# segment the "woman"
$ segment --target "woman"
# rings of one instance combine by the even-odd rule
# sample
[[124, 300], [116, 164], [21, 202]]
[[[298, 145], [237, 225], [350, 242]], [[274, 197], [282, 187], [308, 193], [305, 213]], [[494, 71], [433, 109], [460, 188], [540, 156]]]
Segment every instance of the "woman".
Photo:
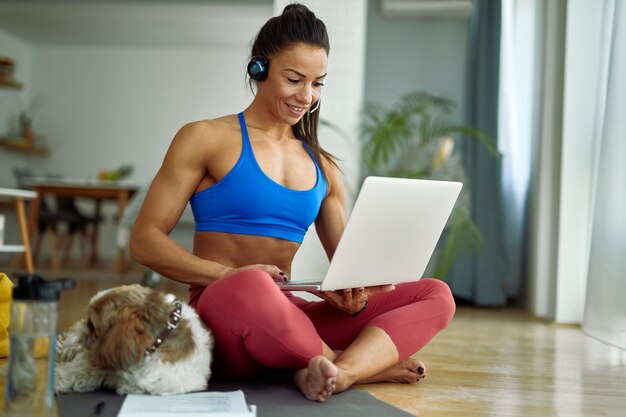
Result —
[[[317, 137], [318, 109], [327, 66], [329, 44], [325, 24], [303, 5], [292, 4], [262, 27], [254, 43], [248, 73], [258, 93], [243, 113], [187, 124], [177, 133], [151, 186], [132, 232], [131, 253], [135, 260], [164, 275], [189, 285], [190, 303], [215, 335], [214, 374], [221, 377], [246, 378], [266, 368], [295, 369], [295, 384], [309, 400], [322, 401], [354, 384], [381, 381], [414, 382], [425, 376], [424, 364], [410, 357], [450, 322], [456, 307], [446, 283], [426, 278], [414, 283], [315, 293], [324, 300], [311, 302], [279, 290], [275, 282], [286, 282], [291, 272], [291, 264], [307, 229], [313, 222], [328, 257], [332, 257], [346, 223], [345, 193], [339, 168], [331, 155], [320, 148]], [[168, 237], [189, 201], [196, 221], [193, 255]]]

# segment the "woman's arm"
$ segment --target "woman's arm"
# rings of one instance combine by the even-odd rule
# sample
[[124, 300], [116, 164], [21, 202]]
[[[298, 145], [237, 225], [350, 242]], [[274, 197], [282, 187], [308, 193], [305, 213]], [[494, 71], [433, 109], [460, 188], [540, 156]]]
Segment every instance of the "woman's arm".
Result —
[[327, 160], [324, 160], [324, 166], [327, 177], [328, 191], [327, 195], [323, 201], [319, 212], [315, 222], [316, 231], [329, 260], [331, 260], [337, 247], [340, 238], [347, 222], [346, 207], [346, 194], [341, 171], [336, 165]]
[[[317, 233], [329, 259], [331, 261], [347, 222], [346, 207], [346, 197], [345, 188], [340, 170], [333, 163], [329, 163], [325, 166], [329, 187], [329, 191], [321, 207], [315, 223]], [[383, 286], [365, 287], [321, 292], [316, 290], [312, 293], [325, 300], [335, 307], [348, 314], [356, 314], [365, 308], [368, 297], [375, 294], [393, 291], [394, 285], [385, 285]]]
[[212, 146], [215, 142], [212, 138], [218, 134], [208, 121], [191, 123], [184, 126], [175, 136], [161, 166], [150, 187], [132, 230], [130, 245], [131, 256], [136, 261], [165, 276], [184, 283], [205, 286], [215, 280], [232, 273], [232, 268], [195, 256], [169, 237], [169, 233], [177, 224], [191, 196], [200, 182], [207, 174], [207, 160], [213, 152]]

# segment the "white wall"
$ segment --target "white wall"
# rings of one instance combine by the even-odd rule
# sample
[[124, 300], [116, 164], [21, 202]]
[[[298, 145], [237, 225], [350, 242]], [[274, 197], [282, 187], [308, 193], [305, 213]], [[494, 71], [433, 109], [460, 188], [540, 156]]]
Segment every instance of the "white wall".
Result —
[[465, 76], [469, 19], [382, 16], [379, 0], [368, 0], [366, 59], [366, 77], [365, 100], [391, 106], [402, 94], [422, 90], [454, 100], [459, 107], [452, 113], [452, 120], [457, 122], [461, 120], [465, 98]]
[[[42, 105], [34, 120], [34, 130], [43, 136], [52, 153], [47, 157], [8, 155], [0, 148], [0, 186], [14, 186], [10, 168], [15, 165], [28, 166], [39, 174], [58, 174], [66, 177], [95, 178], [100, 169], [113, 169], [122, 164], [132, 164], [136, 170], [129, 180], [140, 185], [150, 181], [160, 165], [172, 137], [183, 124], [195, 120], [239, 112], [249, 103], [251, 96], [245, 80], [245, 67], [251, 41], [259, 28], [271, 15], [271, 5], [246, 8], [237, 7], [238, 13], [227, 13], [232, 23], [223, 25], [234, 33], [224, 33], [221, 42], [196, 42], [191, 45], [147, 46], [140, 44], [119, 45], [119, 38], [116, 44], [70, 45], [29, 45], [18, 39], [12, 40], [16, 46], [10, 52], [23, 66], [17, 77], [25, 82], [31, 95], [41, 97]], [[106, 222], [101, 230], [99, 244], [102, 257], [111, 259], [116, 255], [114, 214], [115, 206], [112, 202], [104, 207]], [[0, 30], [0, 41], [4, 50], [5, 40], [13, 38]], [[31, 69], [27, 80], [21, 77], [29, 65]], [[14, 229], [16, 224], [10, 221], [7, 228]], [[168, 31], [177, 31], [176, 27], [168, 27]], [[2, 123], [5, 115], [0, 113]]]
[[[10, 57], [16, 61], [16, 71], [14, 75], [15, 80], [21, 82], [25, 87], [21, 90], [16, 90], [0, 88], [0, 136], [17, 135], [18, 131], [17, 119], [20, 112], [30, 101], [32, 86], [31, 82], [33, 51], [32, 46], [0, 28], [0, 55]], [[11, 171], [11, 166], [16, 163], [26, 163], [26, 161], [39, 161], [40, 157], [11, 151], [0, 146], [0, 187], [13, 187], [14, 183]]]
[[543, 3], [542, 28], [543, 49], [541, 53], [542, 70], [539, 75], [540, 80], [539, 131], [535, 142], [531, 174], [529, 222], [529, 260], [528, 307], [536, 316], [555, 319], [556, 278], [558, 251], [557, 252], [561, 149], [563, 98], [563, 84], [566, 6], [566, 0], [556, 0]]
[[[18, 134], [18, 116], [23, 107], [29, 103], [30, 97], [31, 62], [33, 55], [33, 48], [23, 41], [0, 28], [0, 55], [10, 57], [16, 61], [16, 68], [14, 79], [24, 84], [24, 88], [20, 90], [5, 89], [0, 88], [0, 137]], [[14, 188], [14, 182], [11, 167], [16, 164], [22, 165], [31, 161], [35, 163], [42, 157], [11, 151], [0, 146], [0, 188]], [[5, 234], [5, 243], [10, 244], [18, 244], [19, 238], [17, 223], [13, 209], [9, 206], [0, 205], [0, 214], [6, 215]], [[13, 255], [0, 252], [0, 265], [4, 265]]]
[[45, 134], [52, 154], [37, 167], [40, 171], [78, 178], [95, 177], [99, 169], [110, 169], [122, 164], [132, 163], [136, 170], [131, 180], [142, 184], [152, 179], [172, 138], [182, 125], [190, 121], [218, 116], [239, 111], [246, 106], [250, 96], [244, 86], [244, 73], [247, 44], [232, 47], [199, 49], [185, 48], [89, 47], [54, 46], [36, 49], [34, 88], [46, 100], [34, 127]]

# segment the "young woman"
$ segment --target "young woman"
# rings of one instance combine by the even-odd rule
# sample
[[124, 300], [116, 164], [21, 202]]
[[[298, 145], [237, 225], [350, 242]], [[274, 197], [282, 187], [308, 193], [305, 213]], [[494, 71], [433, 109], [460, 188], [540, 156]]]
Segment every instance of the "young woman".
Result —
[[[275, 282], [287, 282], [295, 255], [309, 226], [314, 223], [323, 247], [331, 259], [346, 224], [345, 193], [340, 170], [332, 156], [320, 148], [317, 136], [320, 99], [326, 74], [329, 45], [325, 24], [303, 5], [291, 4], [278, 16], [270, 19], [260, 30], [253, 45], [248, 73], [256, 90], [255, 98], [241, 114], [189, 123], [177, 133], [150, 188], [132, 231], [131, 250], [132, 258], [163, 275], [189, 285], [190, 302], [213, 333], [216, 341], [213, 370], [217, 377], [246, 378], [266, 368], [295, 369], [295, 384], [309, 400], [322, 401], [354, 384], [385, 381], [412, 383], [426, 376], [423, 363], [411, 357], [449, 323], [456, 309], [448, 285], [436, 279], [423, 279], [413, 283], [315, 293], [324, 300], [311, 302], [279, 289]], [[189, 201], [196, 221], [193, 255], [168, 237]]]

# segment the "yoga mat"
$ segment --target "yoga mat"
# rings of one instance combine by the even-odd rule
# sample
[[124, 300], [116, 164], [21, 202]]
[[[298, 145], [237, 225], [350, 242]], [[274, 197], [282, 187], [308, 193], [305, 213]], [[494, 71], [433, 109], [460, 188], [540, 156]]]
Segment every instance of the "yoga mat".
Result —
[[[224, 381], [210, 380], [209, 391], [230, 391], [243, 390], [248, 403], [257, 405], [257, 417], [318, 417], [322, 415], [337, 417], [413, 417], [411, 414], [378, 400], [369, 393], [352, 388], [342, 393], [336, 394], [324, 403], [319, 403], [307, 400], [293, 384], [291, 373], [271, 373], [251, 380], [243, 381]], [[87, 416], [95, 407], [98, 402], [105, 401], [106, 405], [99, 416], [104, 417], [115, 417], [121, 408], [124, 398], [110, 391], [97, 391], [89, 393], [82, 393], [62, 394], [57, 397], [59, 417], [66, 417]]]

